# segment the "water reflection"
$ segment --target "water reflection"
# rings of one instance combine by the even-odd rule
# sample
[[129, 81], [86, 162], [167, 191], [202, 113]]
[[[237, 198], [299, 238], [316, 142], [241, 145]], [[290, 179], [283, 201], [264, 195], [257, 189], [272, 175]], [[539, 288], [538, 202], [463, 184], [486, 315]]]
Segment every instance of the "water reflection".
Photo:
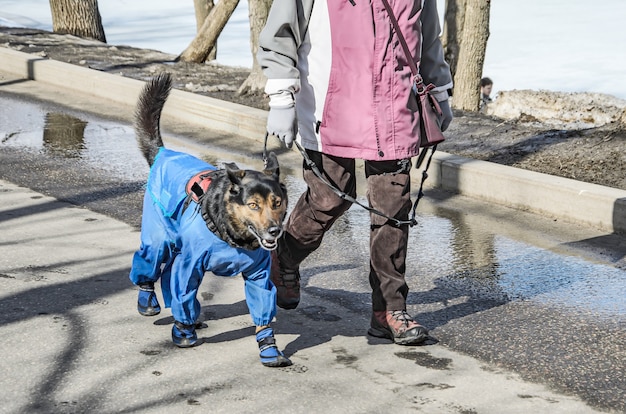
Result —
[[459, 214], [451, 219], [452, 225], [452, 242], [451, 247], [454, 252], [453, 257], [453, 261], [455, 268], [458, 272], [455, 276], [460, 277], [466, 276], [482, 279], [496, 280], [498, 276], [497, 272], [498, 268], [494, 243], [494, 234], [485, 230], [484, 223], [479, 223], [475, 222], [472, 216], [466, 216]]
[[486, 298], [502, 303], [510, 301], [510, 295], [498, 284], [501, 277], [500, 265], [498, 259], [494, 233], [488, 230], [488, 226], [476, 216], [457, 213], [453, 215], [446, 214], [451, 223], [450, 234], [450, 244], [453, 272], [448, 275], [449, 280], [447, 284], [456, 281], [459, 288], [464, 286], [469, 296], [475, 298], [479, 297]]
[[457, 211], [430, 206], [426, 203], [425, 210], [435, 212], [433, 216], [426, 214], [421, 215], [419, 228], [411, 231], [412, 254], [408, 259], [407, 278], [430, 276], [435, 287], [429, 292], [438, 298], [443, 295], [448, 298], [467, 296], [468, 300], [489, 300], [502, 303], [510, 301], [532, 301], [548, 306], [565, 307], [580, 312], [591, 312], [600, 316], [626, 316], [626, 270], [591, 262], [580, 257], [555, 252], [509, 236], [491, 219]]
[[65, 156], [71, 158], [76, 158], [80, 157], [81, 153], [85, 148], [84, 139], [84, 135], [87, 122], [67, 114], [54, 112], [50, 112], [45, 115], [45, 121], [43, 133], [43, 144], [44, 150], [52, 154]]

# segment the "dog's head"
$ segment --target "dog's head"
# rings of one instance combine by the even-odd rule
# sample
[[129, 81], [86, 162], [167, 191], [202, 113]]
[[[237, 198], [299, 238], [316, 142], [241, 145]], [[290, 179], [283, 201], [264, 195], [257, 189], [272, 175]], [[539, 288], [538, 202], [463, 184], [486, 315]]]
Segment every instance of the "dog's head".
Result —
[[279, 167], [277, 158], [274, 153], [270, 153], [267, 160], [267, 165], [263, 171], [243, 170], [233, 163], [225, 164], [226, 174], [229, 180], [228, 187], [224, 196], [226, 221], [234, 239], [240, 241], [243, 247], [253, 249], [260, 247], [267, 250], [274, 250], [283, 231], [283, 223], [287, 210], [287, 194], [286, 187], [279, 181]]

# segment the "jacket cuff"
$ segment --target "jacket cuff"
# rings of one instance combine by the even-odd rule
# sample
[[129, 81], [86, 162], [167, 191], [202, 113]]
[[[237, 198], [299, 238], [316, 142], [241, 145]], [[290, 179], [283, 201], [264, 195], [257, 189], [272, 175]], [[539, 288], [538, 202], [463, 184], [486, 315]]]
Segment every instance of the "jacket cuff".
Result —
[[268, 79], [265, 86], [265, 93], [271, 96], [271, 95], [280, 93], [284, 91], [289, 91], [294, 94], [300, 90], [300, 80], [296, 78], [297, 79]]
[[269, 107], [272, 108], [286, 108], [293, 107], [295, 103], [295, 99], [294, 95], [291, 91], [287, 90], [283, 90], [273, 94], [268, 95], [270, 96]]
[[439, 102], [441, 102], [449, 99], [449, 95], [447, 90], [443, 91], [433, 92], [431, 92], [431, 95]]

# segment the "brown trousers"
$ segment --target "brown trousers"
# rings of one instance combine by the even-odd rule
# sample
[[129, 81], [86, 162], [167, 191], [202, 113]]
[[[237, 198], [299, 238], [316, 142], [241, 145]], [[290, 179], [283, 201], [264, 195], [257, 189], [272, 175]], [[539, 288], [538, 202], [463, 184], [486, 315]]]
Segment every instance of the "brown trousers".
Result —
[[[309, 167], [304, 163], [304, 179], [308, 187], [298, 200], [285, 225], [285, 232], [280, 241], [278, 252], [280, 261], [283, 267], [294, 269], [311, 253], [319, 247], [325, 233], [341, 215], [349, 209], [352, 203], [343, 199], [334, 193], [327, 185], [317, 178]], [[408, 226], [397, 226], [383, 217], [370, 212], [370, 272], [369, 279], [372, 290], [372, 306], [374, 311], [395, 310], [405, 310], [408, 287], [405, 281], [405, 275], [408, 234]], [[365, 161], [365, 170], [368, 188], [367, 195], [370, 206], [390, 216], [402, 220], [407, 220], [411, 207], [410, 190], [410, 160], [402, 161]], [[327, 155], [314, 151], [307, 150], [308, 155], [329, 182], [352, 197], [356, 197], [355, 160]]]

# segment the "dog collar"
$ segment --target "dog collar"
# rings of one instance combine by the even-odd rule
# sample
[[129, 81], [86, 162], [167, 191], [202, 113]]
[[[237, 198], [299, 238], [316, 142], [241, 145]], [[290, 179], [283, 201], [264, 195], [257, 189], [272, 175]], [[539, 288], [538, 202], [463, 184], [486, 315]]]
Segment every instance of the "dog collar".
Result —
[[201, 197], [200, 202], [198, 205], [202, 217], [207, 227], [211, 232], [215, 234], [221, 239], [227, 243], [232, 247], [237, 248], [246, 248], [245, 246], [239, 243], [234, 239], [230, 235], [226, 228], [219, 228], [209, 213], [209, 210], [205, 204], [209, 202], [208, 198]]
[[234, 239], [230, 234], [226, 228], [221, 228], [216, 225], [211, 215], [207, 204], [209, 200], [205, 196], [212, 181], [212, 177], [218, 170], [206, 170], [200, 172], [195, 175], [187, 182], [186, 187], [187, 198], [185, 202], [184, 209], [186, 209], [193, 200], [195, 202], [208, 229], [232, 247], [237, 248], [251, 249], [253, 247], [246, 242], [242, 243]]

